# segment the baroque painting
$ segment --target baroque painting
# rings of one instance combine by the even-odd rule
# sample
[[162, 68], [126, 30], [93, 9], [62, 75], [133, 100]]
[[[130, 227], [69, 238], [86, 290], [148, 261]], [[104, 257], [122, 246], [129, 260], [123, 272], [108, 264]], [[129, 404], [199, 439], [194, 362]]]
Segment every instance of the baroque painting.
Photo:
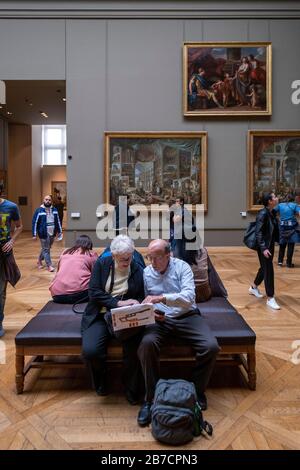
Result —
[[185, 42], [183, 48], [183, 107], [185, 116], [228, 116], [246, 116], [271, 115], [271, 43], [254, 43], [250, 42], [240, 43], [235, 42], [229, 43], [222, 42], [214, 43], [193, 43]]
[[51, 184], [51, 192], [53, 199], [54, 206], [58, 201], [58, 198], [61, 197], [61, 200], [64, 205], [64, 209], [66, 210], [67, 202], [67, 183], [64, 181], [52, 181]]
[[261, 197], [264, 192], [274, 191], [279, 198], [283, 199], [288, 193], [298, 197], [300, 193], [300, 130], [260, 131], [248, 131], [248, 210], [259, 210], [261, 207]]

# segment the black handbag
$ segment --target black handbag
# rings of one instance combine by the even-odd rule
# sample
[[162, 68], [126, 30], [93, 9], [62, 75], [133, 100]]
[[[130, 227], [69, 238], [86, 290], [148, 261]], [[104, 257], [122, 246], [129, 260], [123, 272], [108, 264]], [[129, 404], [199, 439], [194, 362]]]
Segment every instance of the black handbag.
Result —
[[250, 223], [246, 230], [244, 235], [243, 242], [247, 247], [253, 250], [257, 250], [258, 246], [256, 236], [256, 222], [254, 221], [255, 222], [250, 222]]

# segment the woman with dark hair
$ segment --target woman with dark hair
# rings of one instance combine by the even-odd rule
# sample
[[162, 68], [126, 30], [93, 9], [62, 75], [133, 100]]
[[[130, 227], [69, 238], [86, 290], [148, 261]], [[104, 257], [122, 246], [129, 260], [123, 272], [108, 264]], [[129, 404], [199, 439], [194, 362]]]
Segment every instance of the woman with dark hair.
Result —
[[275, 210], [280, 218], [280, 226], [279, 224], [280, 233], [278, 263], [279, 266], [282, 266], [286, 248], [287, 246], [287, 259], [286, 264], [288, 268], [293, 268], [294, 264], [292, 263], [292, 259], [294, 251], [295, 243], [300, 242], [299, 230], [299, 226], [296, 217], [300, 215], [300, 206], [295, 202], [295, 198], [292, 194], [288, 194], [285, 202], [279, 203]]
[[57, 272], [49, 288], [54, 301], [58, 303], [74, 303], [81, 302], [85, 300], [88, 301], [88, 287], [94, 265], [97, 260], [98, 256], [96, 252], [92, 251], [93, 246], [92, 241], [88, 235], [82, 235], [77, 238], [74, 246], [64, 251], [59, 260]]
[[275, 241], [279, 242], [279, 234], [278, 225], [274, 208], [278, 203], [278, 199], [272, 191], [271, 193], [264, 193], [262, 197], [262, 201], [264, 208], [260, 210], [256, 218], [256, 230], [257, 250], [260, 266], [253, 284], [249, 287], [249, 294], [253, 295], [258, 298], [262, 298], [263, 294], [259, 290], [258, 286], [264, 281], [267, 298], [267, 306], [275, 310], [279, 310], [280, 308], [275, 299], [274, 294], [274, 277], [273, 260], [275, 244]]

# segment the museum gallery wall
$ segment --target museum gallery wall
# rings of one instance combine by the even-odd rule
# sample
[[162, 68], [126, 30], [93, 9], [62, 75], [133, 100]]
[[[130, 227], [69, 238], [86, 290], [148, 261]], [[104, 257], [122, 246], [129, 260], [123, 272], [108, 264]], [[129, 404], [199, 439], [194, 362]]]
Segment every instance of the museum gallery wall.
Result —
[[[205, 210], [208, 209], [207, 185], [208, 137], [206, 132], [172, 132], [105, 132], [105, 201], [114, 205], [118, 204], [118, 196], [129, 194], [129, 204], [173, 204], [177, 197], [182, 196], [187, 204], [204, 204]], [[270, 42], [184, 42], [183, 47], [183, 95], [183, 115], [187, 118], [246, 118], [250, 119], [259, 116], [271, 117], [272, 113], [272, 46]], [[247, 210], [254, 212], [261, 208], [261, 197], [263, 192], [275, 191], [282, 200], [288, 194], [298, 195], [300, 187], [300, 131], [276, 130], [253, 130], [248, 132], [248, 148], [244, 150], [245, 159], [247, 154]]]

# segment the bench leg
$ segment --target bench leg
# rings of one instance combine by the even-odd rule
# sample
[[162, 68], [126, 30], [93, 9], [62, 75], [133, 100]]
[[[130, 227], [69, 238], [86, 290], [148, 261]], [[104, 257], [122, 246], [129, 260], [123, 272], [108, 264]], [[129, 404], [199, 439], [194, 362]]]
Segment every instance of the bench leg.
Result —
[[256, 390], [256, 357], [255, 352], [247, 353], [248, 376], [248, 384], [250, 389], [252, 390]]
[[25, 363], [24, 355], [16, 354], [16, 388], [17, 394], [22, 394], [24, 389], [24, 361]]

